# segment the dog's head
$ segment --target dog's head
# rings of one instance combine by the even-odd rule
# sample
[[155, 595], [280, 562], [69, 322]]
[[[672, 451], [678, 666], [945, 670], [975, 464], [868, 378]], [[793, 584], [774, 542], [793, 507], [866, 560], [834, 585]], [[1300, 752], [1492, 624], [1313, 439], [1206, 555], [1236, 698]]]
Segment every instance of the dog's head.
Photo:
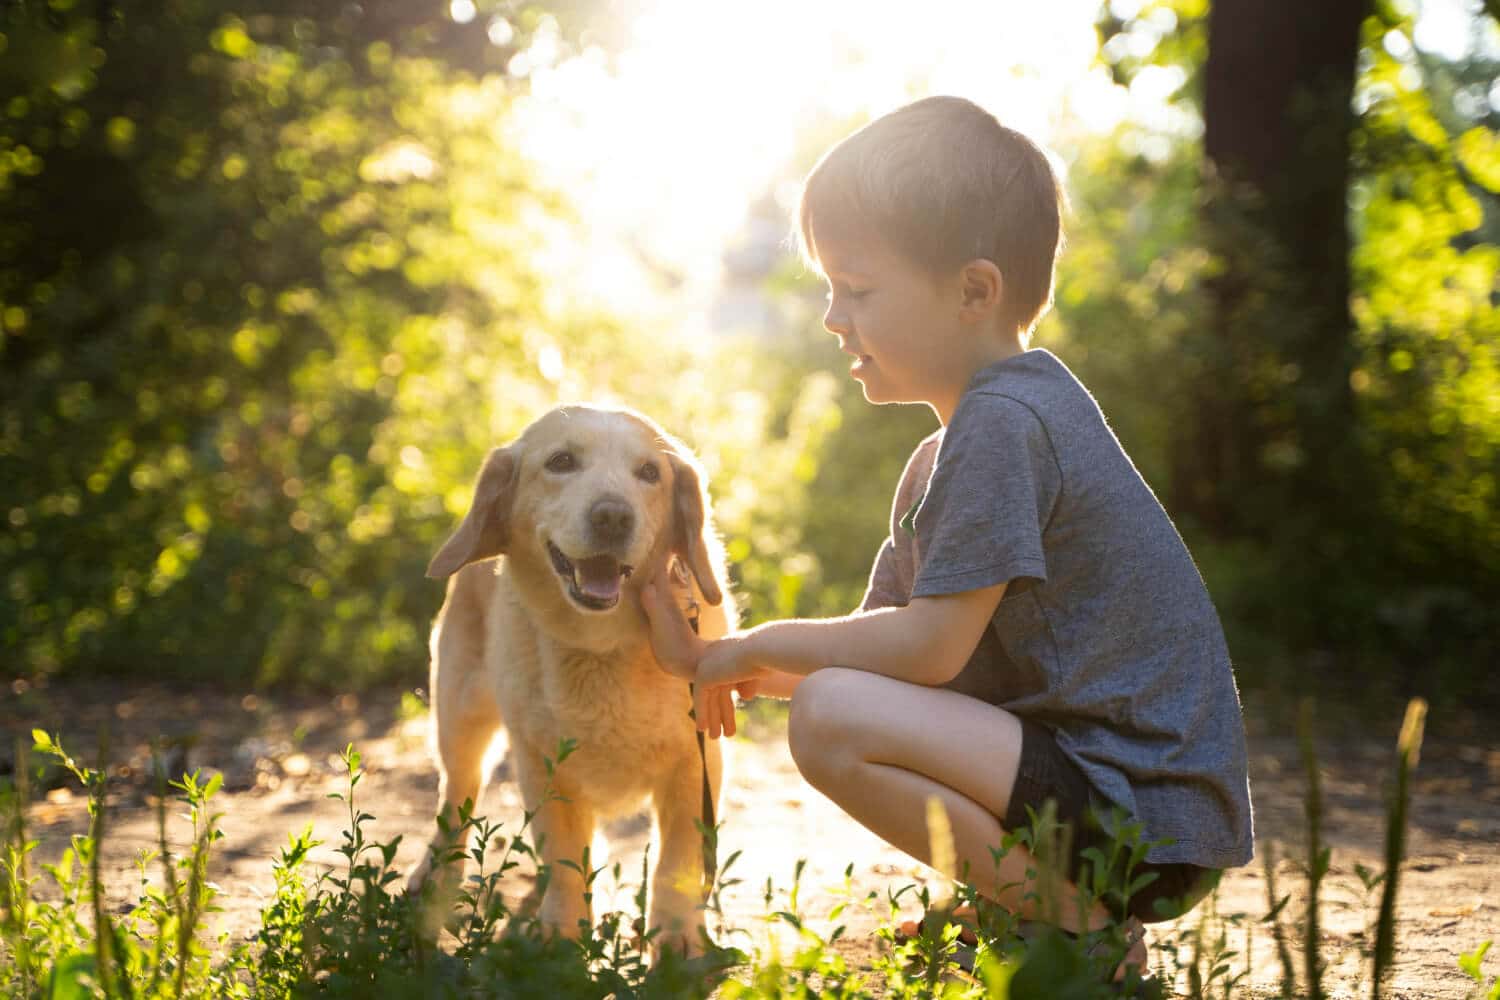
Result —
[[655, 575], [675, 553], [691, 570], [706, 601], [719, 605], [722, 594], [703, 477], [688, 449], [643, 416], [630, 411], [566, 405], [539, 417], [512, 445], [493, 450], [483, 463], [470, 512], [429, 564], [428, 576], [446, 577], [469, 563], [503, 554], [532, 582], [548, 577], [556, 592], [548, 602], [563, 601], [571, 610], [587, 614], [608, 614], [617, 608], [632, 579], [643, 580]]

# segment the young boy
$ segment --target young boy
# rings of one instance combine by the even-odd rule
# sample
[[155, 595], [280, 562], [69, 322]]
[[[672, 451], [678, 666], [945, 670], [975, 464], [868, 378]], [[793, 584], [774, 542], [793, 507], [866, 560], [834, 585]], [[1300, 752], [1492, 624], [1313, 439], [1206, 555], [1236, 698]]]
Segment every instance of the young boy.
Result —
[[[1173, 525], [1118, 443], [1088, 391], [1053, 354], [1027, 347], [1030, 331], [1050, 304], [1063, 199], [1046, 157], [1034, 144], [967, 100], [934, 97], [903, 107], [855, 133], [829, 151], [807, 178], [798, 214], [803, 251], [831, 288], [824, 324], [852, 359], [851, 372], [871, 403], [927, 403], [943, 425], [913, 453], [895, 495], [890, 536], [879, 553], [861, 611], [840, 619], [775, 621], [706, 645], [689, 633], [665, 585], [647, 585], [642, 598], [663, 665], [696, 680], [697, 718], [710, 735], [734, 731], [732, 691], [791, 696], [789, 747], [804, 777], [866, 827], [920, 860], [931, 861], [925, 804], [934, 796], [947, 808], [959, 868], [982, 894], [1028, 919], [1045, 919], [1025, 870], [1038, 862], [1020, 845], [995, 864], [991, 850], [1050, 798], [1073, 831], [1073, 849], [1063, 863], [1063, 900], [1071, 900], [1085, 847], [1109, 843], [1092, 814], [1114, 808], [1142, 827], [1152, 881], [1115, 919], [1159, 920], [1199, 901], [1221, 868], [1246, 864], [1253, 852], [1243, 721], [1221, 626], [1199, 574]], [[1067, 903], [1049, 915], [1072, 933], [1100, 927], [1112, 914], [1099, 903], [1083, 922]]]

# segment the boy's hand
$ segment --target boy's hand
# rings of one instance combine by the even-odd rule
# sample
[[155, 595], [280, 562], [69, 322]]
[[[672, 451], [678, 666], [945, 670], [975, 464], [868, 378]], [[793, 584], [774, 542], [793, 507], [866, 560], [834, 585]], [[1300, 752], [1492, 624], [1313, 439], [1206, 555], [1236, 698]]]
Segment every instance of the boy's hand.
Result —
[[736, 729], [731, 691], [737, 690], [744, 699], [754, 696], [761, 680], [769, 674], [769, 669], [755, 661], [748, 636], [732, 635], [707, 645], [701, 652], [696, 671], [694, 713], [699, 728], [714, 738], [723, 735], [734, 736]]
[[[641, 602], [650, 626], [650, 641], [659, 664], [668, 672], [695, 684], [694, 716], [699, 729], [715, 738], [721, 735], [734, 736], [736, 731], [733, 692], [738, 691], [742, 699], [754, 697], [766, 670], [741, 664], [733, 637], [714, 643], [707, 642], [693, 632], [666, 582], [659, 578], [642, 586]], [[715, 665], [704, 670], [709, 650], [726, 647], [712, 658]]]
[[700, 659], [709, 644], [694, 633], [682, 611], [673, 597], [670, 586], [665, 580], [658, 578], [647, 583], [641, 590], [641, 603], [650, 627], [650, 641], [658, 662], [667, 672], [689, 681], [695, 680]]
[[735, 703], [733, 698], [734, 686], [723, 686], [715, 688], [695, 688], [695, 701], [694, 716], [698, 729], [711, 738], [717, 738], [721, 735], [733, 738], [736, 732]]

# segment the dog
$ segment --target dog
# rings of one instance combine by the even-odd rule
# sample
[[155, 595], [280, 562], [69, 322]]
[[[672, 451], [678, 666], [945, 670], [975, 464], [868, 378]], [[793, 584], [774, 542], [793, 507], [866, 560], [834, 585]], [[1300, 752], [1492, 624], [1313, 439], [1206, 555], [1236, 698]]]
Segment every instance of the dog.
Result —
[[[681, 603], [698, 605], [700, 636], [717, 639], [738, 623], [735, 603], [725, 584], [725, 552], [714, 526], [704, 475], [690, 450], [646, 417], [631, 410], [569, 404], [545, 413], [508, 446], [492, 450], [481, 466], [470, 511], [431, 561], [427, 576], [449, 580], [430, 639], [433, 740], [439, 773], [439, 830], [408, 886], [415, 893], [439, 871], [432, 907], [447, 909], [461, 880], [463, 862], [436, 860], [453, 856], [460, 806], [478, 802], [485, 782], [485, 753], [503, 724], [525, 809], [534, 814], [532, 836], [551, 875], [529, 901], [545, 928], [573, 937], [593, 918], [580, 871], [597, 823], [652, 802], [660, 851], [651, 884], [648, 926], [662, 929], [661, 942], [695, 955], [707, 940], [703, 908], [705, 798], [716, 805], [722, 766], [718, 741], [697, 738], [688, 683], [663, 671], [653, 654], [638, 589], [646, 580], [675, 578]], [[562, 741], [576, 740], [576, 750], [557, 762]]]

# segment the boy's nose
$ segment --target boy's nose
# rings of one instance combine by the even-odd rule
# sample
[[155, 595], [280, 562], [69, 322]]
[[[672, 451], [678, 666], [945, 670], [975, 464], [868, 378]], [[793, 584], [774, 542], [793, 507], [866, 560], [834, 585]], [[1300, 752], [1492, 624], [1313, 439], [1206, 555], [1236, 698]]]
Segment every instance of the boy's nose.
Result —
[[826, 311], [823, 320], [823, 325], [828, 332], [841, 336], [847, 336], [850, 330], [846, 315], [834, 305], [830, 305]]

